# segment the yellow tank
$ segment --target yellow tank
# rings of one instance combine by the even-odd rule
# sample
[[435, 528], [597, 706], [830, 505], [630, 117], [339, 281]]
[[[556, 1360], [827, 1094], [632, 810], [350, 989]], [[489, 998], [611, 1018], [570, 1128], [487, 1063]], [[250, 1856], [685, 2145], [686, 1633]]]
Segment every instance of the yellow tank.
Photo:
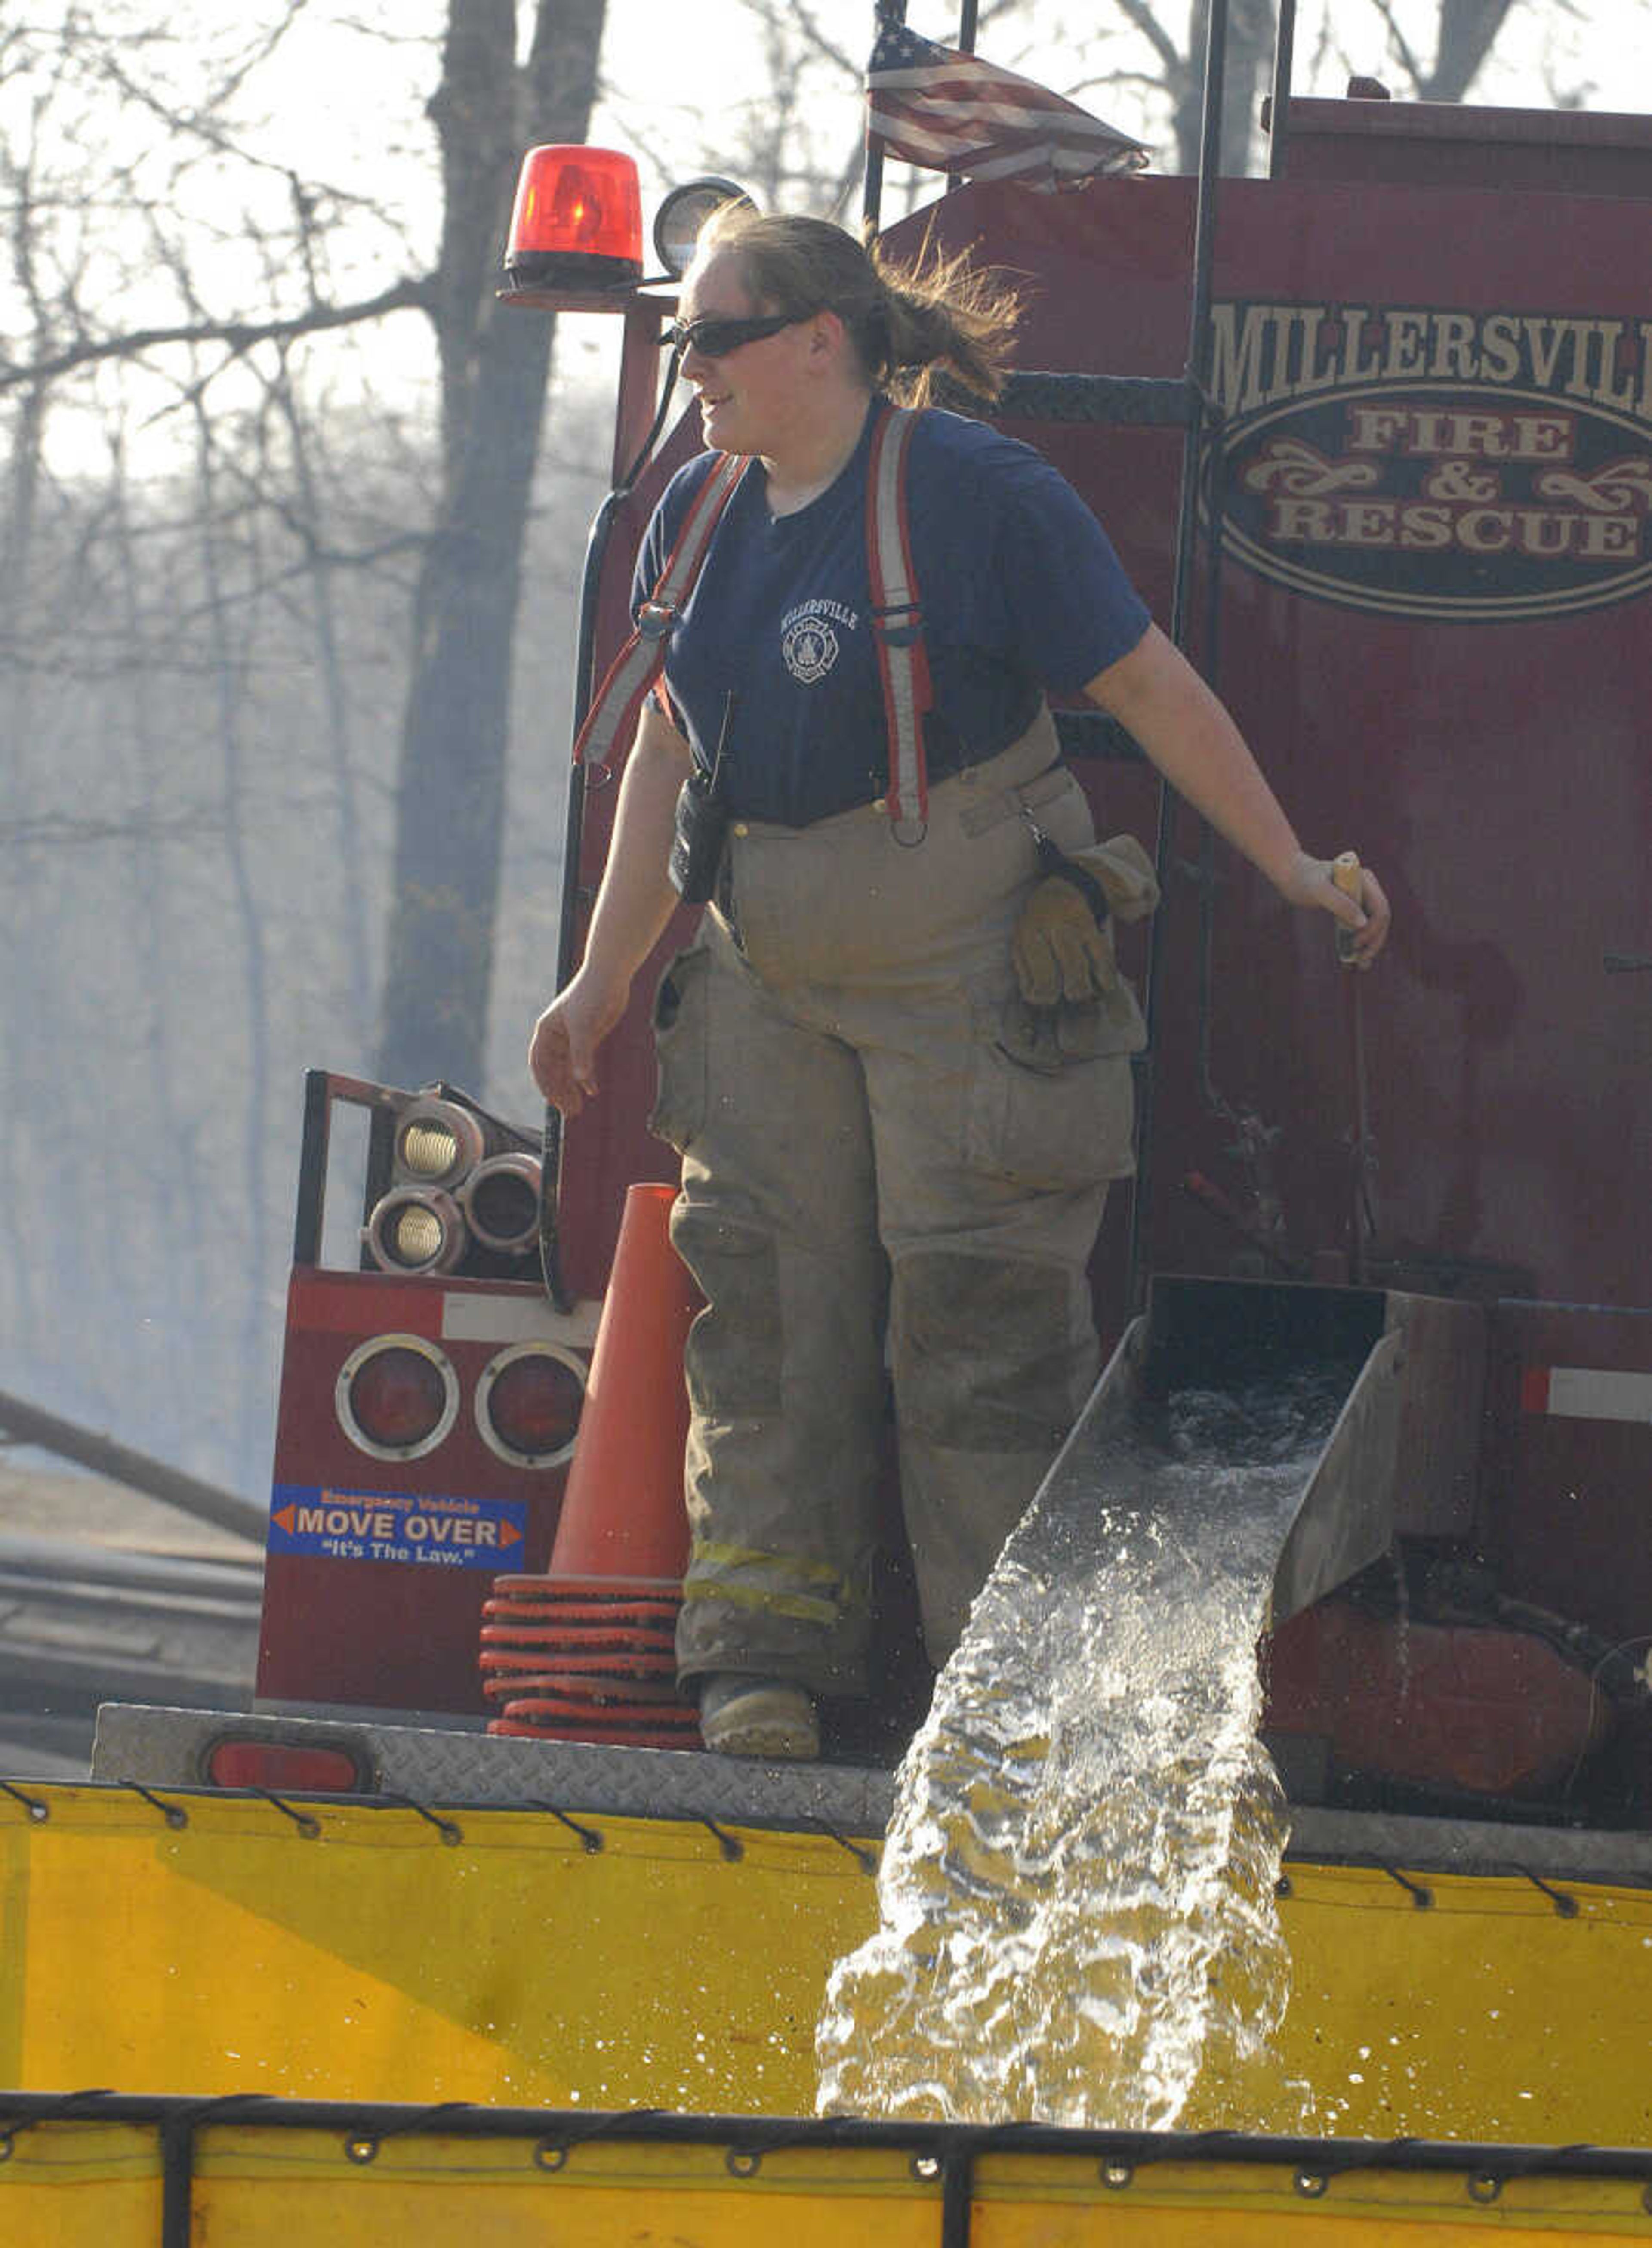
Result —
[[[813, 2032], [829, 1966], [874, 1924], [876, 1838], [692, 1818], [249, 1799], [178, 1790], [31, 1785], [1, 1808], [0, 2080], [13, 2087], [0, 2158], [0, 2241], [24, 2248], [435, 2239], [449, 2223], [477, 2243], [680, 2241], [880, 2243], [1247, 2242], [1444, 2238], [1466, 2225], [1541, 2232], [1548, 2243], [1647, 2231], [1652, 2155], [1576, 2152], [1652, 2142], [1642, 2024], [1652, 2012], [1652, 1895], [1631, 1863], [1641, 1838], [1561, 1837], [1622, 1858], [1621, 1880], [1290, 1861], [1282, 1913], [1294, 1973], [1282, 2060], [1311, 2092], [1314, 2137], [1268, 2138], [1264, 2116], [1219, 2139], [806, 2121], [814, 2106]], [[85, 2086], [119, 2087], [117, 2100], [57, 2101]]]

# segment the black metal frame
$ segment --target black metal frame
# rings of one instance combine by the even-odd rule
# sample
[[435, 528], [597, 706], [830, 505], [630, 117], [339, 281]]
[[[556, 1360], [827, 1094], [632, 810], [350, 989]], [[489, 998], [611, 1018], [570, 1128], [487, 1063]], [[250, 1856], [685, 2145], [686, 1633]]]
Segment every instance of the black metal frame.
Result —
[[[1216, 408], [1210, 392], [1212, 279], [1221, 149], [1221, 111], [1225, 86], [1228, 0], [1210, 0], [1194, 232], [1192, 296], [1190, 306], [1186, 376], [1190, 408], [1184, 437], [1171, 600], [1171, 638], [1185, 650], [1201, 476], [1205, 458], [1206, 422]], [[1154, 1170], [1153, 1141], [1157, 1087], [1157, 1032], [1164, 955], [1161, 919], [1150, 925], [1143, 998], [1148, 1039], [1136, 1066], [1137, 1162], [1130, 1205], [1125, 1299], [1130, 1311], [1139, 1310], [1145, 1297], [1144, 1235]], [[1225, 490], [1219, 449], [1211, 455], [1212, 469], [1206, 504], [1208, 552], [1205, 620], [1205, 675], [1215, 687]], [[1177, 798], [1168, 782], [1161, 783], [1154, 856], [1164, 914], [1168, 911]]]
[[363, 1107], [370, 1117], [368, 1155], [363, 1199], [363, 1224], [390, 1182], [396, 1112], [409, 1096], [403, 1091], [321, 1069], [307, 1070], [295, 1220], [293, 1263], [307, 1266], [320, 1264], [332, 1108], [335, 1102]]
[[972, 2237], [973, 2167], [980, 2155], [1010, 2152], [1088, 2157], [1096, 2162], [1098, 2195], [1129, 2193], [1142, 2171], [1167, 2164], [1266, 2165], [1291, 2171], [1294, 2190], [1310, 2203], [1326, 2197], [1337, 2177], [1371, 2169], [1461, 2177], [1466, 2198], [1482, 2206], [1495, 2202], [1507, 2186], [1529, 2179], [1585, 2178], [1641, 2183], [1644, 2204], [1652, 2210], [1652, 2149], [1284, 2137], [1224, 2131], [1189, 2134], [1075, 2129], [1027, 2123], [986, 2127], [875, 2122], [857, 2118], [707, 2116], [644, 2109], [604, 2113], [481, 2106], [458, 2101], [430, 2105], [285, 2099], [252, 2093], [205, 2099], [91, 2091], [65, 2094], [0, 2092], [0, 2161], [10, 2158], [17, 2134], [40, 2124], [72, 2121], [154, 2127], [162, 2155], [162, 2209], [158, 2248], [192, 2248], [195, 2142], [199, 2133], [215, 2125], [339, 2132], [347, 2161], [369, 2171], [385, 2139], [427, 2133], [468, 2139], [531, 2141], [529, 2165], [546, 2175], [549, 2191], [583, 2143], [724, 2147], [732, 2180], [758, 2178], [768, 2154], [800, 2149], [905, 2151], [916, 2180], [937, 2187], [939, 2248], [966, 2248]]
[[[490, 1130], [492, 1152], [529, 1152], [533, 1141], [521, 1128], [493, 1114], [461, 1089], [441, 1079], [414, 1092], [322, 1069], [310, 1069], [306, 1074], [294, 1234], [293, 1263], [310, 1267], [320, 1264], [334, 1104], [364, 1108], [370, 1118], [360, 1220], [364, 1229], [393, 1182], [395, 1134], [399, 1114], [412, 1100], [426, 1095], [459, 1104]], [[377, 1270], [373, 1258], [364, 1250], [358, 1262], [362, 1271]]]

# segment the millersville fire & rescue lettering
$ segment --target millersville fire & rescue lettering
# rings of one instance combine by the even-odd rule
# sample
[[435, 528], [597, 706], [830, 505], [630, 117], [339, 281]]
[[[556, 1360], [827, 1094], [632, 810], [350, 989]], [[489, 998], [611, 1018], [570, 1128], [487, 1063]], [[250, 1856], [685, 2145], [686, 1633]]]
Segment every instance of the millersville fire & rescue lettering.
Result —
[[1652, 584], [1647, 525], [1652, 511], [1652, 320], [1323, 303], [1219, 303], [1214, 309], [1213, 391], [1222, 408], [1225, 549], [1253, 570], [1308, 596], [1379, 612], [1487, 621], [1573, 611], [1631, 598]]

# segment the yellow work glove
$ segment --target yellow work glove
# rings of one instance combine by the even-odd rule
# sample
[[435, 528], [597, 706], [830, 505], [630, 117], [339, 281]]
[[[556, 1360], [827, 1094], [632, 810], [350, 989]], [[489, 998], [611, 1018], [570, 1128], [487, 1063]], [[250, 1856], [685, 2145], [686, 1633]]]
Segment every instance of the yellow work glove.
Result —
[[1098, 921], [1093, 904], [1080, 888], [1064, 875], [1052, 874], [1039, 881], [1029, 896], [1012, 937], [1012, 956], [1021, 995], [1033, 1007], [1051, 1007], [1062, 1001], [1077, 1004], [1103, 997], [1117, 980], [1110, 934]]
[[1144, 1025], [1134, 993], [1115, 965], [1112, 922], [1142, 919], [1157, 904], [1158, 888], [1150, 860], [1134, 837], [1120, 835], [1060, 856], [1068, 873], [1048, 874], [1032, 889], [1011, 941], [1017, 994], [1007, 1004], [1000, 1025], [1000, 1045], [1013, 1060], [1044, 1073], [1059, 1073], [1075, 1061], [1139, 1052], [1146, 1041]]

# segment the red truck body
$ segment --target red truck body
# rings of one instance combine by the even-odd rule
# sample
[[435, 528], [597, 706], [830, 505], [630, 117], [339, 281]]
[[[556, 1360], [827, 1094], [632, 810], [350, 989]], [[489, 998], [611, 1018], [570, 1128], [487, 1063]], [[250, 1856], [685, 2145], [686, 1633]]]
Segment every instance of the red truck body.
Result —
[[[1457, 1539], [1511, 1598], [1540, 1605], [1613, 1643], [1652, 1632], [1652, 1547], [1640, 1529], [1652, 1467], [1652, 1204], [1641, 1189], [1652, 1122], [1652, 798], [1646, 717], [1652, 549], [1652, 328], [1643, 290], [1652, 234], [1652, 133], [1646, 120], [1298, 101], [1282, 178], [1223, 182], [1216, 207], [1209, 386], [1217, 412], [1201, 490], [1204, 527], [1219, 517], [1221, 560], [1212, 593], [1207, 542], [1188, 600], [1190, 648], [1234, 712], [1311, 849], [1353, 848], [1379, 872], [1395, 909], [1393, 941], [1373, 975], [1344, 972], [1320, 917], [1294, 915], [1184, 811], [1172, 810], [1157, 945], [1150, 1116], [1130, 1263], [1131, 1191], [1116, 1194], [1094, 1265], [1103, 1334], [1116, 1337], [1149, 1271], [1269, 1277], [1474, 1299], [1486, 1306], [1485, 1441]], [[896, 249], [932, 236], [1027, 278], [1021, 367], [1174, 379], [1187, 364], [1195, 183], [1123, 176], [1055, 195], [972, 185], [890, 232]], [[362, 1704], [479, 1716], [474, 1629], [487, 1574], [311, 1552], [272, 1560], [260, 1694], [269, 1706]], [[557, 1221], [563, 1274], [575, 1299], [603, 1295], [626, 1186], [673, 1175], [672, 1152], [645, 1133], [653, 1077], [647, 973], [606, 1059], [604, 1097], [567, 1127]], [[1178, 429], [1029, 422], [1009, 410], [1003, 426], [1038, 444], [1091, 503], [1157, 616], [1169, 620], [1184, 442]], [[296, 1321], [290, 1342], [276, 1484], [406, 1494], [409, 1479], [351, 1456], [326, 1412], [331, 1359], [312, 1321]], [[636, 545], [666, 479], [700, 442], [693, 408], [618, 507], [595, 597], [598, 674], [625, 634]], [[1155, 833], [1160, 794], [1151, 769], [1105, 737], [1075, 750], [1102, 830]], [[645, 294], [626, 305], [615, 458], [634, 454], [670, 300]], [[423, 1487], [493, 1503], [521, 1491], [474, 1443], [422, 1464]], [[575, 860], [577, 933], [602, 871], [616, 790], [588, 785]], [[548, 1478], [529, 1507], [528, 1562], [543, 1566], [559, 1485]], [[500, 1288], [463, 1278], [383, 1286]], [[1127, 966], [1146, 974], [1144, 938], [1132, 932]]]

